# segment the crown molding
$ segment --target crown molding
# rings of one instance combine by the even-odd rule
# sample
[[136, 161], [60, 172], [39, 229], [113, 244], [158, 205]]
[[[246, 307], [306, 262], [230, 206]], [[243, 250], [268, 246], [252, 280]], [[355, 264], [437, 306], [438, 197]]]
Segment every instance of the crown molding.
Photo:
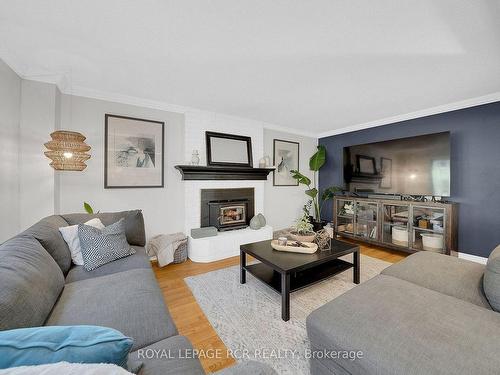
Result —
[[298, 129], [280, 126], [279, 125], [271, 124], [263, 122], [263, 128], [265, 129], [277, 131], [292, 134], [311, 138], [318, 139], [318, 134], [316, 133], [305, 131]]
[[[177, 105], [155, 100], [97, 90], [81, 86], [76, 86], [70, 87], [64, 75], [57, 74], [51, 75], [39, 75], [21, 76], [22, 79], [32, 80], [47, 83], [55, 84], [63, 94], [76, 96], [130, 105], [183, 114], [196, 112], [201, 113], [214, 112], [187, 106]], [[228, 114], [217, 112], [218, 115], [226, 116], [247, 121], [251, 121], [260, 122], [264, 128], [317, 139], [317, 134], [292, 128], [266, 123], [259, 120], [245, 118]]]
[[[210, 111], [186, 106], [171, 104], [165, 102], [98, 90], [93, 89], [81, 86], [74, 86], [71, 88], [66, 77], [66, 73], [48, 74], [43, 73], [37, 74], [31, 74], [25, 69], [14, 68], [20, 66], [12, 54], [6, 56], [5, 51], [1, 51], [2, 58], [21, 79], [37, 81], [56, 85], [62, 93], [94, 99], [107, 101], [166, 111], [184, 114], [191, 112], [205, 113]], [[356, 131], [390, 124], [413, 119], [472, 107], [490, 103], [500, 101], [500, 92], [495, 92], [490, 94], [425, 109], [372, 121], [365, 123], [353, 125], [318, 133], [272, 124], [257, 120], [221, 113], [217, 114], [233, 117], [237, 119], [257, 121], [261, 123], [264, 129], [273, 130], [317, 139]]]
[[160, 101], [132, 96], [116, 93], [102, 91], [80, 86], [73, 86], [73, 88], [63, 91], [64, 94], [83, 97], [100, 100], [148, 108], [183, 114], [188, 113], [186, 112], [201, 111], [195, 108], [167, 103]]
[[23, 63], [22, 65], [17, 57], [16, 59], [16, 55], [11, 51], [4, 48], [0, 48], [0, 59], [7, 65], [21, 78], [23, 78], [23, 73], [25, 72], [26, 68]]
[[495, 93], [442, 105], [404, 114], [393, 116], [369, 122], [345, 127], [324, 132], [317, 134], [318, 138], [322, 138], [366, 129], [390, 124], [399, 122], [423, 117], [472, 107], [490, 103], [500, 101], [500, 92], [495, 92]]

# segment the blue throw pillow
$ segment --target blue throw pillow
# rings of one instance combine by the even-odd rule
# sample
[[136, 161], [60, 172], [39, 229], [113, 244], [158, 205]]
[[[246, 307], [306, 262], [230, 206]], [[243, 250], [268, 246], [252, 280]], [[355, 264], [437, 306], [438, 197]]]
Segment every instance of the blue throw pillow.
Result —
[[0, 369], [21, 366], [46, 364], [64, 361], [71, 363], [106, 363], [115, 364], [126, 368], [127, 361], [129, 352], [133, 344], [133, 340], [116, 330], [104, 327], [103, 326], [51, 326], [28, 328], [0, 331]]

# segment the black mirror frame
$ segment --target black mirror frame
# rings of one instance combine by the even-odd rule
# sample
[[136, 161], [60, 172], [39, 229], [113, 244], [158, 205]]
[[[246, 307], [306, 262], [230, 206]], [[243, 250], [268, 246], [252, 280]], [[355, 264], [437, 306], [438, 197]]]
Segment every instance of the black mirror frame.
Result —
[[[253, 167], [252, 152], [252, 148], [251, 137], [231, 134], [222, 133], [206, 131], [206, 144], [207, 162], [207, 166], [221, 166], [234, 167], [251, 168]], [[211, 148], [211, 138], [217, 138], [230, 139], [242, 141], [245, 141], [247, 145], [247, 149], [248, 163], [216, 162], [212, 161]]]

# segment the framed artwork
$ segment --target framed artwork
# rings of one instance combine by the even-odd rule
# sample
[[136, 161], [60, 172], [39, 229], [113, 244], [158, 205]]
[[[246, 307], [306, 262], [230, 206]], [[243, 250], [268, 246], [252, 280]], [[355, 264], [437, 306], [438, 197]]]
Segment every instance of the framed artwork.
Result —
[[252, 154], [251, 137], [222, 133], [212, 132], [206, 131], [207, 166], [253, 167]]
[[273, 172], [273, 186], [298, 186], [299, 184], [297, 180], [293, 178], [290, 172], [292, 170], [299, 170], [299, 143], [295, 142], [277, 139], [274, 139], [273, 148], [273, 164], [276, 169]]
[[376, 170], [376, 162], [374, 157], [367, 156], [363, 155], [356, 155], [356, 164], [357, 172], [361, 174], [365, 174], [376, 175], [377, 171]]
[[381, 157], [381, 169], [382, 179], [380, 183], [380, 188], [385, 188], [389, 189], [392, 188], [392, 159]]
[[115, 115], [105, 114], [105, 149], [104, 182], [105, 188], [159, 188], [164, 187], [164, 133], [165, 129], [164, 122]]

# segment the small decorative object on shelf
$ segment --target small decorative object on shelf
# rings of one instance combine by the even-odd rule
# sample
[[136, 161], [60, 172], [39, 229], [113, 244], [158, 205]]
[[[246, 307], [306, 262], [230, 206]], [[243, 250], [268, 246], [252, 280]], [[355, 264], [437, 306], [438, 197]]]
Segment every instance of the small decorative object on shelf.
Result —
[[200, 161], [200, 159], [198, 150], [193, 150], [191, 160], [191, 165], [195, 165], [195, 166], [199, 165]]
[[270, 157], [268, 155], [264, 155], [259, 161], [259, 168], [266, 168], [270, 167]]
[[341, 215], [354, 215], [354, 203], [345, 203], [343, 207], [340, 212]]
[[327, 230], [323, 229], [316, 233], [315, 243], [317, 244], [319, 249], [323, 251], [332, 249], [331, 248], [331, 239], [330, 235]]
[[263, 226], [261, 220], [258, 216], [259, 215], [255, 215], [250, 221], [249, 225], [251, 229], [256, 230], [261, 229]]
[[263, 214], [259, 213], [257, 216], [258, 220], [260, 221], [261, 227], [267, 226], [266, 225], [267, 222], [266, 219]]

